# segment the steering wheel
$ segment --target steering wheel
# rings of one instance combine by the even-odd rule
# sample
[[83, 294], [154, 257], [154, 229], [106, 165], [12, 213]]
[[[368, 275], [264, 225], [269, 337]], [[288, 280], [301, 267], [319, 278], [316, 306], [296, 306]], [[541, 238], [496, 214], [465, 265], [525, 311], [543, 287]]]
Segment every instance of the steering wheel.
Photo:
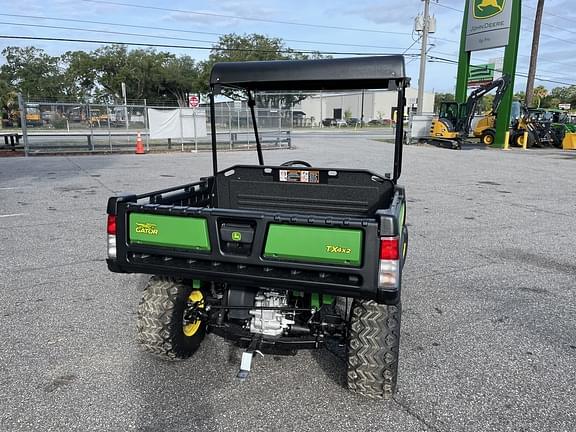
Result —
[[291, 160], [281, 164], [281, 166], [286, 166], [290, 167], [294, 166], [298, 166], [298, 165], [306, 167], [311, 167], [313, 166], [309, 163], [305, 161], [299, 160]]

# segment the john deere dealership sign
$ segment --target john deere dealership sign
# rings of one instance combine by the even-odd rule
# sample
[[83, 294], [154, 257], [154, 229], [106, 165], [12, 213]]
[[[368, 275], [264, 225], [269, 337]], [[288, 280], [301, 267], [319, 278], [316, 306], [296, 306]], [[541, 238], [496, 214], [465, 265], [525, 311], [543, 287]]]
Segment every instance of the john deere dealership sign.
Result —
[[474, 51], [507, 46], [509, 39], [512, 11], [512, 0], [467, 0], [470, 1], [467, 28], [466, 47], [466, 51]]

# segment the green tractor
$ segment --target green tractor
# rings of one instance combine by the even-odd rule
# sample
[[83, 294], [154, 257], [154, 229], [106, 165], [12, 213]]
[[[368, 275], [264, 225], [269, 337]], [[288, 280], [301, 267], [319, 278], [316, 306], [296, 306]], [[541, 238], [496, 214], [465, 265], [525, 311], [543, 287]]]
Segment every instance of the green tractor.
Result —
[[545, 109], [546, 117], [550, 120], [550, 125], [554, 139], [553, 144], [555, 148], [562, 148], [564, 143], [576, 134], [576, 124], [574, 124], [570, 115], [567, 111], [556, 109]]

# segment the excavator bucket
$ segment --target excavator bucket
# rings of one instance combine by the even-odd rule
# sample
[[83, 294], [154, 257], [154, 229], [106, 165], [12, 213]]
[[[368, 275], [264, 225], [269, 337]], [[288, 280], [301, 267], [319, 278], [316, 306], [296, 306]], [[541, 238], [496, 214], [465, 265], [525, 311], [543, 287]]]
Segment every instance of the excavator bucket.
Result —
[[567, 132], [564, 137], [562, 144], [563, 151], [564, 150], [576, 150], [576, 133], [569, 133]]

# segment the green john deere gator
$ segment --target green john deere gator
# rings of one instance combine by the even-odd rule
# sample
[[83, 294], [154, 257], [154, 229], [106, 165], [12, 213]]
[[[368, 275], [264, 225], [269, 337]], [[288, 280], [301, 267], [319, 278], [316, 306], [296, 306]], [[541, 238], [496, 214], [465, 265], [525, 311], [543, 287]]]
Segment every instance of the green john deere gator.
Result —
[[[208, 332], [216, 334], [245, 348], [237, 377], [247, 379], [254, 351], [293, 355], [297, 350], [321, 348], [329, 339], [338, 338], [347, 348], [347, 385], [352, 391], [371, 398], [392, 398], [397, 380], [401, 310], [401, 278], [407, 250], [406, 205], [404, 189], [397, 184], [401, 174], [403, 125], [400, 121], [395, 132], [393, 171], [382, 175], [365, 170], [314, 166], [305, 161], [291, 160], [279, 166], [265, 165], [255, 115], [255, 95], [260, 91], [387, 89], [398, 93], [398, 110], [403, 113], [408, 82], [403, 56], [288, 61], [231, 62], [215, 64], [210, 75], [210, 110], [213, 174], [201, 181], [138, 195], [126, 194], [108, 199], [108, 267], [112, 272], [151, 274], [138, 308], [138, 343], [147, 351], [168, 360], [186, 359], [194, 354]], [[215, 111], [215, 96], [227, 88], [245, 92], [251, 112], [259, 164], [218, 168]]]

